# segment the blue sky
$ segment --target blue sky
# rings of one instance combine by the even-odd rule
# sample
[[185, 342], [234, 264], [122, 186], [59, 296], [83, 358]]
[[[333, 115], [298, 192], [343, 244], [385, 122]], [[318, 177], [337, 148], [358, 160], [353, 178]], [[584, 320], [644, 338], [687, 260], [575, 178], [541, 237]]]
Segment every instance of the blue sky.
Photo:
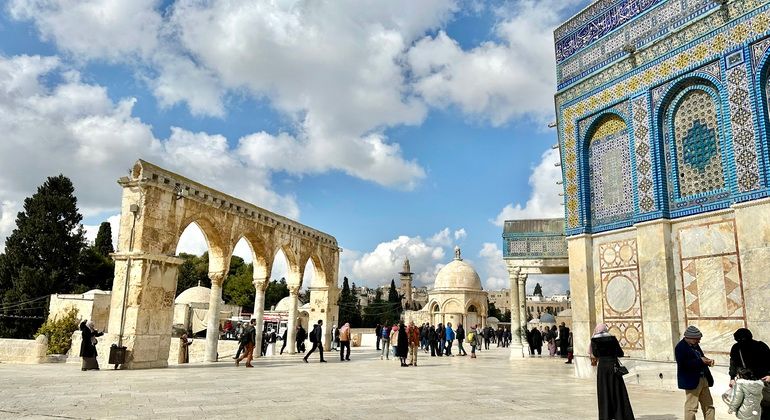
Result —
[[[493, 2], [439, 0], [372, 2], [235, 1], [211, 2], [136, 0], [85, 1], [65, 0], [46, 2], [10, 0], [0, 12], [0, 116], [0, 128], [5, 134], [0, 150], [0, 241], [10, 234], [22, 202], [48, 176], [62, 172], [73, 179], [89, 231], [106, 219], [116, 223], [121, 192], [114, 181], [139, 157], [334, 235], [344, 249], [339, 270], [358, 284], [375, 285], [395, 277], [404, 257], [409, 256], [419, 284], [430, 284], [436, 271], [451, 259], [454, 245], [462, 246], [464, 257], [475, 265], [486, 288], [496, 289], [508, 284], [500, 253], [502, 219], [561, 216], [555, 151], [556, 133], [546, 126], [553, 118], [554, 71], [552, 30], [560, 22], [586, 5], [587, 1], [532, 0]], [[194, 232], [186, 232], [179, 251], [196, 251], [206, 247]], [[560, 292], [567, 286], [564, 278], [551, 278], [545, 291]]]

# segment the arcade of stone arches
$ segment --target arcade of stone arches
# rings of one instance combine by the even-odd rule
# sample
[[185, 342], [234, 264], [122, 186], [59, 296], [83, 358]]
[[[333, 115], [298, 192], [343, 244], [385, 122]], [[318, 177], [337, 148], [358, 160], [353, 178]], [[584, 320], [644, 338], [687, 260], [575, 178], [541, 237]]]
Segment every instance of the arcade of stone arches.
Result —
[[[290, 293], [287, 346], [290, 352], [294, 352], [299, 292], [307, 266], [313, 269], [311, 284], [307, 285], [310, 293], [311, 317], [315, 320], [323, 320], [326, 329], [336, 320], [337, 312], [339, 247], [334, 237], [215, 190], [141, 160], [135, 164], [130, 176], [118, 180], [123, 189], [121, 221], [115, 272], [109, 321], [110, 334], [127, 348], [126, 368], [162, 367], [167, 365], [178, 267], [182, 260], [174, 256], [182, 232], [193, 223], [199, 227], [209, 247], [209, 277], [212, 283], [209, 305], [209, 314], [218, 314], [222, 298], [222, 290], [236, 244], [243, 239], [250, 246], [254, 266], [253, 283], [256, 291], [254, 316], [259, 337], [261, 333], [265, 293], [275, 257], [280, 251], [284, 254], [288, 266], [287, 281]], [[207, 334], [205, 361], [217, 360], [218, 334]], [[218, 316], [208, 316], [208, 331], [219, 331]]]

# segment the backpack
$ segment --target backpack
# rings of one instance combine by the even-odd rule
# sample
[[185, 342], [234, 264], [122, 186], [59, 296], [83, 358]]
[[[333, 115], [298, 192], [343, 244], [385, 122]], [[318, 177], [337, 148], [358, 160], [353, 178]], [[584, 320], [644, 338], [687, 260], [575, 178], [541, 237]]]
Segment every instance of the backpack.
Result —
[[317, 330], [315, 326], [313, 330], [310, 334], [309, 337], [310, 342], [313, 343], [317, 343], [318, 341], [317, 334]]
[[466, 339], [468, 343], [474, 343], [475, 341], [475, 333], [472, 331], [467, 334]]

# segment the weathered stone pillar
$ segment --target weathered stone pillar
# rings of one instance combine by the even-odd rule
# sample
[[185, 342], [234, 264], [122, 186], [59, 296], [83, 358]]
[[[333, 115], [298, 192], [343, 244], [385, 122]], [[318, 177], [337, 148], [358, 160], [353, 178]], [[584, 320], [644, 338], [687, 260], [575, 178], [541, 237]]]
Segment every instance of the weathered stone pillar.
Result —
[[519, 327], [520, 339], [522, 347], [523, 356], [526, 356], [529, 352], [529, 345], [526, 339], [527, 327], [526, 298], [526, 283], [528, 275], [525, 273], [519, 273], [517, 280], [518, 281], [519, 313]]
[[[297, 319], [298, 298], [299, 286], [297, 285], [289, 285], [290, 298], [289, 303], [287, 329], [288, 327], [287, 340], [287, 349], [289, 354], [292, 354], [296, 352], [296, 341]], [[308, 326], [308, 334], [310, 331], [310, 326]]]
[[594, 370], [590, 363], [588, 356], [589, 337], [593, 334], [593, 329], [596, 323], [596, 292], [593, 267], [593, 241], [590, 235], [583, 234], [568, 238], [568, 246], [572, 319], [573, 342], [575, 371], [577, 377], [588, 378], [594, 374]]
[[253, 319], [255, 320], [256, 334], [257, 339], [255, 344], [254, 355], [255, 358], [261, 357], [262, 343], [262, 337], [264, 325], [264, 305], [266, 288], [269, 282], [267, 277], [261, 277], [259, 278], [254, 278], [253, 283], [255, 287], [255, 302], [253, 314]]
[[511, 303], [510, 311], [511, 315], [511, 332], [512, 340], [510, 346], [511, 348], [510, 359], [519, 359], [524, 356], [521, 339], [520, 325], [519, 296], [519, 290], [518, 279], [521, 269], [518, 267], [507, 265], [510, 283]]
[[205, 362], [216, 362], [218, 358], [217, 351], [219, 336], [219, 323], [220, 309], [222, 297], [222, 285], [225, 279], [227, 273], [221, 272], [216, 273], [208, 273], [211, 280], [211, 290], [208, 311], [208, 317], [205, 352], [204, 359]]

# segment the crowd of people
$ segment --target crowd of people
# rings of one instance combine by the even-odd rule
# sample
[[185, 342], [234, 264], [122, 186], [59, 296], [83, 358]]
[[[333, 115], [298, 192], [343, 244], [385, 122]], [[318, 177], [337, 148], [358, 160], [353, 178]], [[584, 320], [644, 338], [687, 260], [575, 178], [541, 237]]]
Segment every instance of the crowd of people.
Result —
[[539, 328], [535, 327], [526, 332], [526, 340], [530, 350], [530, 355], [542, 356], [543, 346], [546, 346], [549, 356], [554, 357], [559, 356], [568, 360], [564, 363], [572, 364], [573, 354], [572, 333], [563, 321], [559, 326], [543, 326]]

